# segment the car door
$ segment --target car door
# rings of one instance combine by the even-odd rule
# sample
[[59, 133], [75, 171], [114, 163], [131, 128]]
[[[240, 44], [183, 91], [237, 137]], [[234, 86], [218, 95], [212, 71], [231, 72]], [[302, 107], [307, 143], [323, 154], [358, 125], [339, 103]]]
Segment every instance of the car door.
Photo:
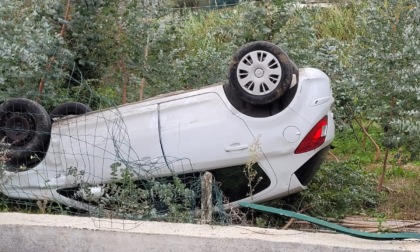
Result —
[[169, 168], [168, 173], [183, 173], [208, 170], [237, 165], [246, 164], [250, 157], [249, 147], [255, 140], [244, 121], [233, 114], [225, 104], [217, 93], [212, 92], [195, 95], [188, 97], [159, 104], [159, 118], [162, 149]]
[[135, 103], [108, 110], [99, 111], [85, 116], [81, 116], [57, 122], [54, 128], [57, 132], [53, 133], [52, 142], [56, 141], [60, 143], [62, 164], [63, 168], [74, 167], [79, 171], [83, 171], [84, 176], [83, 181], [91, 183], [103, 183], [109, 180], [112, 176], [112, 167], [118, 163], [123, 167], [129, 167], [138, 176], [153, 176], [163, 166], [167, 166], [164, 161], [159, 137], [158, 124], [158, 115], [157, 104], [145, 105], [141, 103]]

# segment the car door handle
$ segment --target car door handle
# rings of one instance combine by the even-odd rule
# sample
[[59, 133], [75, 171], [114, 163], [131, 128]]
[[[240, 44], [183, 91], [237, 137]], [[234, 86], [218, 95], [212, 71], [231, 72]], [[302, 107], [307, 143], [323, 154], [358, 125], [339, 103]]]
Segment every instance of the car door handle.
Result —
[[226, 152], [230, 152], [244, 150], [248, 148], [248, 145], [243, 145], [238, 143], [234, 143], [227, 147], [225, 149]]

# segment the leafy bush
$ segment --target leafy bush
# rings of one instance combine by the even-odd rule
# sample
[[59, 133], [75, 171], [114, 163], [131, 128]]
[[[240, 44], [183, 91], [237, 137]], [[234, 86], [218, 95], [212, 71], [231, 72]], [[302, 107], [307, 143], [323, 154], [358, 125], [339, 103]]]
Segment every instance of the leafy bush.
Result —
[[[66, 49], [63, 41], [61, 37], [56, 35], [59, 33], [58, 18], [58, 7], [55, 1], [50, 0], [44, 1], [36, 0], [29, 3], [26, 1], [18, 1], [4, 0], [0, 6], [0, 47], [0, 100], [10, 97], [25, 97], [34, 98], [46, 93], [49, 95], [44, 98], [47, 105], [64, 81], [66, 76], [66, 68], [71, 67], [73, 56], [72, 52]], [[42, 79], [45, 83], [42, 92], [37, 92]], [[51, 22], [56, 19], [57, 23]]]
[[413, 160], [418, 155], [420, 147], [420, 113], [418, 107], [420, 98], [419, 79], [420, 59], [419, 45], [420, 30], [416, 24], [420, 23], [420, 10], [416, 6], [415, 1], [389, 1], [385, 2], [376, 0], [371, 2], [360, 14], [358, 25], [367, 30], [363, 36], [358, 36], [354, 42], [355, 47], [351, 52], [349, 61], [352, 68], [353, 86], [356, 95], [352, 97], [355, 101], [352, 108], [357, 114], [379, 123], [384, 130], [382, 140], [383, 146], [393, 149], [403, 146], [410, 152]]
[[312, 213], [318, 216], [341, 218], [348, 214], [365, 213], [374, 209], [379, 204], [380, 196], [376, 190], [376, 179], [375, 174], [365, 171], [358, 163], [357, 159], [341, 163], [331, 163], [324, 165], [315, 177], [308, 190], [302, 193], [302, 200], [314, 205]]
[[330, 162], [324, 165], [315, 176], [313, 181], [309, 184], [308, 189], [297, 194], [289, 196], [283, 199], [274, 201], [270, 203], [273, 206], [296, 211], [304, 210], [304, 214], [316, 217], [324, 218], [328, 217], [335, 218], [342, 218], [347, 215], [356, 214], [364, 214], [369, 213], [377, 207], [381, 199], [381, 195], [376, 191], [375, 174], [365, 171], [359, 164], [358, 159], [339, 163]]
[[187, 188], [178, 177], [174, 176], [172, 181], [167, 180], [151, 179], [143, 182], [135, 181], [135, 174], [128, 168], [122, 168], [120, 163], [117, 163], [112, 166], [112, 178], [114, 182], [107, 184], [105, 188], [105, 194], [100, 199], [98, 203], [99, 208], [94, 211], [98, 214], [107, 216], [107, 213], [119, 218], [138, 219], [168, 220], [182, 222], [193, 222], [196, 199], [196, 192]]

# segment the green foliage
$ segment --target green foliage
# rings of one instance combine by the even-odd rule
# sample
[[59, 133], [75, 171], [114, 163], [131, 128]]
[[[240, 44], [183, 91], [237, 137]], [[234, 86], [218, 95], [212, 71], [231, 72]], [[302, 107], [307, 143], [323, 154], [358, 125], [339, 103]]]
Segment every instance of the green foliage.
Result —
[[354, 116], [364, 119], [374, 120], [385, 130], [380, 138], [384, 146], [396, 149], [402, 146], [411, 154], [411, 158], [415, 159], [420, 150], [419, 117], [418, 105], [419, 101], [419, 42], [420, 32], [415, 24], [420, 23], [419, 9], [415, 7], [415, 1], [371, 1], [367, 4], [361, 0], [348, 3], [336, 5], [330, 8], [311, 8], [296, 10], [272, 38], [285, 48], [289, 55], [300, 66], [313, 66], [323, 70], [332, 78], [334, 95], [336, 99], [335, 115], [339, 128], [351, 125]]
[[55, 1], [51, 0], [43, 1], [39, 0], [33, 1], [18, 1], [4, 0], [0, 6], [0, 100], [12, 97], [24, 97], [33, 98], [39, 96], [38, 92], [38, 85], [41, 79], [45, 78], [45, 92], [50, 95], [45, 97], [47, 103], [51, 101], [51, 96], [56, 94], [59, 87], [65, 81], [66, 73], [66, 69], [72, 66], [72, 52], [66, 49], [64, 42], [60, 36], [58, 36], [59, 30], [58, 21], [59, 9]]
[[[104, 1], [72, 1], [71, 19], [63, 20], [65, 7], [63, 3], [53, 0], [12, 1], [3, 0], [0, 7], [0, 100], [15, 97], [35, 98], [39, 96], [38, 87], [41, 79], [46, 78], [45, 87], [41, 102], [49, 110], [59, 103], [72, 100], [84, 102], [96, 109], [121, 103], [123, 90], [127, 90], [127, 101], [139, 100], [140, 84], [145, 80], [144, 98], [175, 90], [197, 88], [227, 79], [227, 68], [234, 51], [247, 42], [258, 40], [268, 40], [282, 47], [299, 67], [311, 66], [321, 69], [330, 76], [336, 101], [334, 111], [338, 129], [345, 137], [335, 139], [342, 155], [358, 155], [352, 162], [338, 165], [329, 165], [321, 169], [309, 191], [300, 196], [302, 205], [314, 202], [318, 206], [313, 213], [320, 214], [324, 211], [332, 216], [340, 216], [353, 210], [359, 211], [369, 204], [375, 205], [376, 196], [371, 193], [371, 175], [362, 171], [358, 164], [367, 165], [370, 159], [370, 147], [359, 133], [350, 134], [346, 131], [353, 126], [354, 118], [375, 123], [373, 135], [381, 144], [381, 148], [402, 149], [413, 160], [418, 160], [420, 151], [419, 73], [420, 45], [420, 15], [417, 0], [400, 0], [344, 1], [330, 8], [292, 8], [294, 1], [284, 0], [257, 2], [245, 2], [229, 8], [208, 10], [170, 9], [162, 2], [151, 2], [120, 0]], [[109, 189], [115, 193], [104, 206], [122, 196], [125, 202], [124, 209], [132, 209], [136, 197], [151, 199], [139, 190], [128, 195], [118, 183]], [[398, 168], [392, 168], [387, 176], [411, 176]], [[126, 173], [124, 182], [130, 189], [131, 173]], [[67, 24], [67, 30], [63, 38], [59, 34], [62, 24]], [[169, 185], [158, 182], [159, 191], [163, 193]]]
[[[283, 47], [299, 67], [310, 66], [320, 68], [331, 77], [336, 101], [336, 117], [340, 127], [351, 123], [353, 116], [374, 120], [387, 130], [382, 137], [382, 145], [394, 148], [404, 147], [415, 159], [419, 149], [418, 73], [419, 31], [415, 25], [419, 22], [419, 15], [414, 0], [382, 2], [378, 0], [369, 2], [359, 1], [343, 2], [328, 8], [293, 8], [293, 1], [280, 1], [273, 3], [245, 2], [234, 7], [207, 11], [191, 10], [173, 11], [160, 2], [154, 5], [138, 1], [86, 1], [82, 3], [73, 3], [73, 10], [70, 21], [62, 21], [64, 6], [52, 1], [13, 2], [8, 0], [1, 6], [2, 40], [0, 67], [3, 99], [12, 96], [36, 96], [38, 83], [42, 77], [48, 78], [45, 93], [48, 98], [42, 104], [50, 108], [60, 102], [71, 100], [90, 101], [91, 94], [76, 88], [85, 83], [113, 104], [121, 103], [122, 92], [127, 92], [127, 101], [139, 100], [140, 84], [145, 81], [144, 96], [148, 97], [175, 90], [197, 88], [225, 80], [230, 59], [235, 50], [245, 43], [256, 40], [269, 40]], [[64, 38], [57, 36], [63, 22], [69, 25]]]
[[137, 219], [169, 220], [179, 222], [193, 222], [196, 199], [196, 195], [194, 191], [186, 187], [186, 184], [181, 182], [179, 178], [175, 176], [170, 180], [160, 179], [150, 179], [146, 181], [139, 181], [135, 174], [128, 168], [123, 168], [120, 163], [116, 163], [111, 167], [112, 171], [111, 175], [114, 182], [109, 183], [104, 187], [105, 192], [104, 196], [100, 198], [95, 214], [102, 216], [107, 216], [107, 214], [111, 214], [118, 218]]
[[289, 56], [299, 67], [310, 66], [315, 67], [319, 67], [316, 65], [312, 65], [313, 60], [314, 62], [315, 49], [317, 45], [316, 31], [314, 27], [314, 22], [309, 14], [308, 10], [304, 9], [294, 11], [285, 24], [280, 28], [279, 32], [275, 33], [273, 37], [273, 42], [280, 45], [287, 52]]
[[355, 46], [351, 53], [350, 64], [353, 70], [354, 86], [357, 95], [352, 98], [357, 99], [352, 110], [359, 114], [378, 122], [385, 131], [382, 140], [383, 145], [390, 148], [397, 148], [404, 146], [411, 152], [413, 160], [419, 154], [420, 125], [418, 105], [420, 100], [419, 77], [419, 60], [420, 56], [419, 47], [420, 30], [416, 24], [420, 24], [420, 10], [415, 7], [415, 1], [371, 1], [368, 7], [361, 12], [358, 22], [366, 31], [365, 36], [358, 36], [354, 42]]
[[[365, 166], [371, 164], [374, 160], [375, 154], [375, 146], [367, 138], [363, 133], [361, 129], [356, 125], [350, 125], [350, 126], [339, 130], [336, 135], [333, 143], [334, 147], [333, 152], [336, 155], [346, 159], [355, 159], [357, 158], [361, 165]], [[382, 131], [378, 125], [374, 124], [369, 127], [369, 132], [370, 136], [374, 139], [379, 139], [382, 133]]]
[[387, 171], [386, 176], [388, 177], [392, 177], [411, 178], [418, 178], [419, 176], [419, 174], [417, 172], [405, 169], [400, 166], [393, 166]]
[[342, 218], [350, 214], [364, 214], [375, 209], [381, 199], [376, 190], [375, 174], [366, 172], [360, 165], [358, 160], [342, 162], [343, 163], [326, 163], [316, 175], [313, 181], [309, 184], [309, 188], [297, 195], [291, 196], [280, 202], [283, 207], [290, 208], [297, 211], [305, 207], [309, 209], [306, 213], [312, 216]]
[[313, 18], [315, 22], [315, 26], [317, 31], [317, 38], [332, 38], [337, 39], [343, 41], [350, 41], [354, 40], [358, 36], [363, 36], [365, 32], [365, 27], [361, 27], [356, 25], [356, 21], [358, 17], [358, 13], [363, 10], [367, 6], [367, 2], [361, 1], [343, 1], [327, 8], [316, 8], [313, 12]]
[[180, 14], [175, 13], [159, 19], [159, 26], [151, 31], [155, 42], [150, 44], [150, 56], [145, 67], [145, 75], [148, 81], [146, 93], [150, 95], [182, 89], [198, 88], [227, 79], [227, 67], [234, 52], [242, 45], [250, 41], [261, 39], [267, 39], [270, 30], [266, 19], [260, 19], [267, 15], [267, 10], [251, 2], [238, 5], [235, 10], [229, 9], [195, 12], [197, 11], [187, 11]]

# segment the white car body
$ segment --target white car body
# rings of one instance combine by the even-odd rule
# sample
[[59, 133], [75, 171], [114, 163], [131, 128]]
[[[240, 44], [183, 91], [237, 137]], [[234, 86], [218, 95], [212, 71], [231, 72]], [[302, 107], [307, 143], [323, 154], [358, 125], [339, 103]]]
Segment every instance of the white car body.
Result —
[[[315, 155], [330, 145], [334, 137], [334, 123], [331, 108], [334, 101], [329, 78], [322, 71], [312, 68], [299, 69], [299, 80], [296, 93], [289, 105], [280, 112], [271, 116], [258, 118], [246, 115], [233, 107], [226, 96], [222, 84], [191, 91], [159, 97], [106, 110], [100, 110], [77, 116], [61, 118], [52, 124], [51, 139], [47, 154], [43, 160], [32, 169], [21, 172], [6, 172], [1, 179], [0, 188], [3, 194], [13, 198], [36, 199], [48, 199], [71, 206], [81, 208], [86, 204], [58, 193], [57, 190], [71, 187], [82, 182], [92, 185], [92, 193], [101, 196], [99, 185], [107, 184], [111, 179], [111, 166], [117, 162], [129, 167], [139, 176], [145, 178], [206, 171], [226, 167], [246, 164], [250, 159], [250, 148], [257, 143], [259, 153], [257, 162], [270, 180], [269, 186], [251, 197], [246, 197], [236, 201], [259, 202], [292, 194], [306, 188], [296, 176], [296, 171]], [[324, 127], [325, 143], [313, 150], [298, 154], [293, 153], [307, 133], [326, 115], [328, 119], [328, 127]], [[78, 175], [69, 173], [69, 168], [77, 168]]]

